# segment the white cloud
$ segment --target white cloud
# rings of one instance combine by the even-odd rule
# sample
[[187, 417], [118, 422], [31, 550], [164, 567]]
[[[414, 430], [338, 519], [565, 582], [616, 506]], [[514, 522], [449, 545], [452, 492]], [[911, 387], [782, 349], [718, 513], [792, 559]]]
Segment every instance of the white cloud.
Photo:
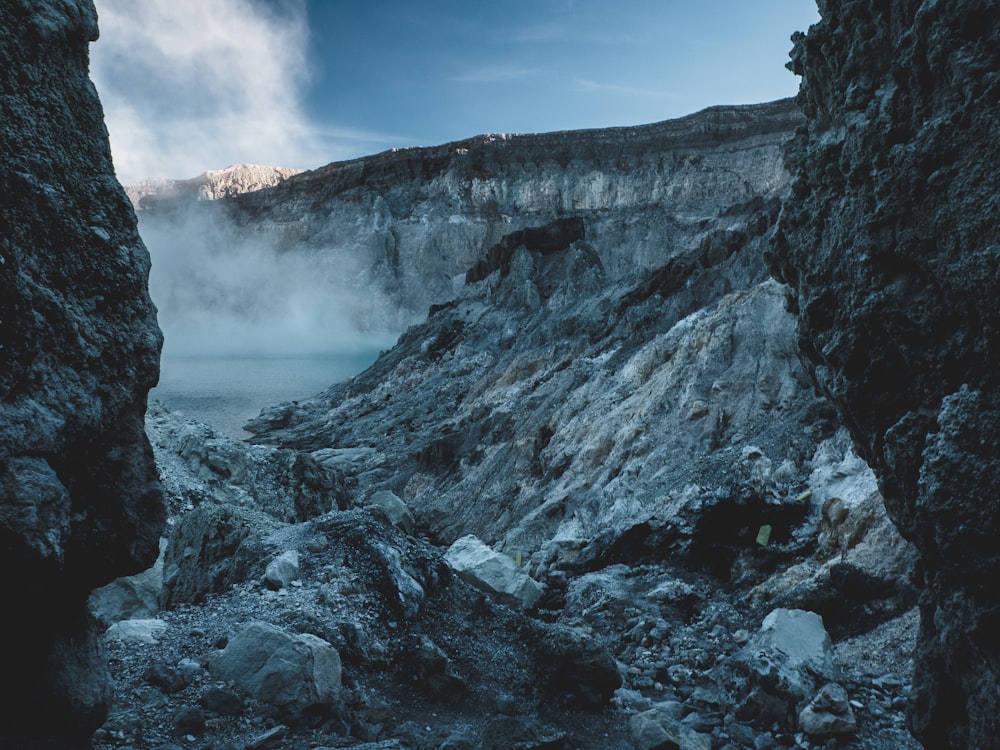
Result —
[[294, 0], [265, 4], [255, 0], [96, 0], [102, 38], [91, 47], [92, 75], [104, 105], [118, 179], [128, 184], [150, 176], [184, 178], [239, 162], [310, 168], [359, 154], [359, 141], [377, 142], [379, 137], [354, 133], [352, 139], [314, 124], [304, 110], [304, 95], [309, 79], [308, 51], [309, 35], [304, 1]]

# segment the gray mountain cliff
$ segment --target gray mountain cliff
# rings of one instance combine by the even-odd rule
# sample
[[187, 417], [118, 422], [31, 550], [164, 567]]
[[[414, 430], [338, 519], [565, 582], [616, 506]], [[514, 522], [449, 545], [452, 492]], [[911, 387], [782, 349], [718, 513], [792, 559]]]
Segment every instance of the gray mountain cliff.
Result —
[[[659, 266], [671, 256], [694, 245], [712, 229], [738, 225], [752, 207], [741, 205], [779, 194], [788, 181], [781, 164], [781, 144], [802, 119], [791, 100], [759, 105], [715, 108], [687, 117], [646, 126], [532, 135], [487, 135], [434, 147], [395, 150], [294, 175], [275, 186], [199, 205], [198, 215], [214, 225], [226, 220], [233, 244], [267, 245], [276, 253], [309, 258], [317, 278], [326, 278], [331, 289], [350, 289], [383, 298], [386, 303], [364, 309], [359, 325], [371, 330], [399, 330], [422, 319], [430, 305], [452, 298], [463, 274], [506, 234], [561, 218], [579, 217], [585, 221], [587, 236], [612, 279]], [[139, 213], [144, 235], [171, 233], [178, 222], [178, 203], [167, 201]]]

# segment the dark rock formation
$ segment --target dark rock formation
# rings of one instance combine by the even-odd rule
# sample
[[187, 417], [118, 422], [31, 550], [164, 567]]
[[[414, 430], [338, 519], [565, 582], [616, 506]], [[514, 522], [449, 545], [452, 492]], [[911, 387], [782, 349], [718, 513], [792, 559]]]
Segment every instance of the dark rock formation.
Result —
[[917, 545], [922, 561], [922, 620], [910, 713], [911, 729], [928, 748], [1000, 748], [1000, 606], [998, 536], [1000, 529], [1000, 410], [997, 293], [1000, 288], [1000, 180], [996, 168], [1000, 135], [1000, 15], [992, 1], [819, 2], [822, 20], [797, 40], [790, 67], [804, 78], [798, 100], [808, 120], [787, 152], [794, 182], [774, 240], [773, 271], [791, 286], [792, 305], [799, 311], [800, 341], [820, 388], [834, 401], [862, 453], [878, 476], [888, 510], [904, 536]]
[[97, 37], [96, 14], [91, 0], [15, 1], [0, 5], [0, 434], [0, 564], [6, 572], [5, 600], [17, 610], [3, 619], [8, 647], [4, 667], [5, 696], [0, 705], [0, 743], [5, 747], [63, 746], [84, 738], [103, 721], [111, 691], [100, 645], [86, 615], [85, 604], [89, 590], [118, 576], [137, 572], [155, 561], [164, 514], [151, 450], [142, 429], [147, 390], [157, 381], [160, 335], [146, 287], [149, 260], [124, 191], [115, 179], [100, 104], [88, 76], [88, 44]]
[[544, 254], [566, 249], [573, 241], [585, 239], [585, 224], [581, 217], [566, 219], [560, 219], [538, 228], [529, 228], [511, 233], [505, 236], [488, 250], [484, 258], [480, 260], [466, 272], [465, 279], [467, 284], [483, 280], [492, 272], [500, 270], [502, 276], [506, 276], [515, 250], [522, 247], [530, 251], [537, 251]]

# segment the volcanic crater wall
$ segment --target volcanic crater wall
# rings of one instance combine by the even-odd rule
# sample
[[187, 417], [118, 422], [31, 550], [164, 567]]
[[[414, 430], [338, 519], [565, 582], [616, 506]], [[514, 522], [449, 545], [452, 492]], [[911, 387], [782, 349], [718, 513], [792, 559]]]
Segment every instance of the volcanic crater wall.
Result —
[[104, 719], [111, 689], [98, 638], [89, 623], [84, 604], [91, 588], [140, 570], [154, 561], [165, 515], [152, 454], [142, 426], [147, 390], [156, 383], [161, 337], [146, 288], [149, 260], [123, 189], [115, 179], [101, 107], [88, 75], [88, 44], [97, 37], [97, 14], [90, 0], [11, 1], [0, 4], [0, 478], [0, 566], [6, 571], [5, 594], [11, 608], [4, 625], [10, 647], [4, 661], [5, 698], [0, 704], [0, 746], [48, 747], [48, 735], [55, 733], [67, 741], [88, 736]]
[[1000, 15], [991, 0], [869, 2], [820, 0], [821, 21], [797, 39], [791, 66], [803, 79], [798, 101], [808, 120], [787, 151], [793, 180], [772, 248], [775, 275], [790, 285], [792, 306], [799, 312], [800, 341], [818, 385], [835, 402], [859, 449], [878, 475], [888, 510], [901, 531], [920, 550], [924, 593], [910, 720], [912, 730], [928, 748], [1000, 747], [1000, 647], [998, 632], [1000, 554], [996, 542], [1000, 518], [1000, 411], [997, 292], [1000, 287], [1000, 179], [996, 167], [1000, 145]]
[[[686, 117], [645, 126], [527, 135], [485, 135], [434, 147], [394, 150], [297, 174], [271, 188], [216, 201], [202, 201], [195, 207], [217, 224], [225, 214], [239, 243], [265, 243], [279, 252], [310, 258], [318, 277], [328, 277], [331, 285], [343, 289], [345, 278], [366, 296], [378, 289], [392, 304], [385, 310], [371, 310], [364, 325], [374, 329], [399, 330], [423, 318], [430, 305], [452, 297], [464, 274], [507, 234], [562, 218], [583, 219], [588, 240], [599, 252], [603, 266], [612, 278], [623, 278], [638, 269], [654, 269], [722, 225], [738, 226], [755, 207], [739, 205], [781, 193], [788, 181], [781, 163], [781, 145], [802, 118], [791, 99], [757, 105], [714, 107]], [[144, 198], [140, 215], [144, 231], [155, 231], [188, 214], [167, 194]], [[736, 214], [719, 216], [736, 206]]]

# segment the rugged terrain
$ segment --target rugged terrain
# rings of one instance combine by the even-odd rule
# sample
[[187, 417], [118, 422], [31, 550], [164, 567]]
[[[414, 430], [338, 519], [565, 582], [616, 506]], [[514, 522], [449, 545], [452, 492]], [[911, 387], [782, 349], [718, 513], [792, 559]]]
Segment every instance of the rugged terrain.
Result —
[[996, 534], [1000, 518], [996, 489], [1000, 480], [1000, 410], [997, 385], [998, 195], [995, 162], [1000, 124], [1000, 18], [991, 2], [907, 2], [890, 4], [820, 2], [823, 21], [796, 42], [792, 66], [804, 78], [799, 99], [808, 121], [788, 153], [794, 178], [776, 237], [773, 267], [791, 287], [791, 302], [799, 314], [800, 339], [817, 383], [835, 404], [863, 456], [875, 469], [892, 518], [921, 553], [921, 625], [910, 719], [915, 734], [930, 748], [1000, 748], [1000, 687]]
[[[800, 118], [779, 104], [714, 110], [655, 127], [660, 169], [637, 178], [630, 201], [651, 183], [683, 184], [685, 190], [628, 226], [649, 242], [645, 260], [625, 263], [624, 206], [561, 208], [558, 190], [526, 212], [514, 205], [493, 235], [486, 220], [451, 221], [456, 206], [425, 197], [399, 266], [430, 295], [435, 274], [448, 279], [439, 302], [367, 371], [314, 397], [268, 409], [251, 423], [256, 445], [242, 444], [157, 407], [147, 423], [171, 507], [171, 528], [160, 569], [95, 594], [94, 609], [106, 624], [120, 692], [116, 710], [98, 736], [101, 748], [164, 743], [242, 746], [265, 738], [276, 747], [843, 747], [879, 748], [912, 746], [901, 722], [914, 626], [911, 552], [887, 520], [873, 477], [797, 359], [794, 316], [784, 309], [785, 289], [768, 277], [763, 257], [787, 177], [774, 157]], [[302, 211], [311, 237], [341, 230], [341, 216], [383, 193], [426, 196], [443, 180], [474, 182], [454, 144], [436, 149], [390, 153], [293, 177], [278, 187], [202, 207], [230, 218], [245, 237], [292, 231], [275, 217]], [[317, 655], [315, 637], [336, 651], [340, 678], [334, 690], [309, 668], [282, 669], [280, 682], [302, 687], [296, 699], [231, 666], [255, 661], [245, 650], [257, 639]], [[560, 134], [518, 139], [475, 139], [484, 150], [501, 146], [516, 165], [538, 158], [533, 143], [580, 145], [581, 162], [630, 162], [623, 131]], [[546, 162], [544, 184], [570, 185], [583, 171], [571, 160]], [[427, 269], [415, 260], [430, 237], [441, 260]], [[469, 252], [447, 227], [479, 232]], [[384, 290], [401, 304], [409, 297], [387, 275]], [[315, 238], [300, 249], [286, 236], [286, 253], [318, 251]], [[346, 227], [370, 238], [370, 225], [351, 220]], [[542, 188], [523, 177], [519, 191], [535, 195]], [[153, 208], [142, 221], [168, 218]]]
[[0, 454], [4, 562], [17, 574], [12, 595], [33, 606], [16, 620], [2, 737], [6, 747], [80, 747], [93, 728], [96, 748], [683, 748], [914, 748], [902, 715], [927, 748], [996, 746], [992, 489], [995, 485], [995, 236], [989, 143], [996, 126], [996, 16], [983, 1], [871, 6], [821, 2], [823, 21], [797, 42], [792, 65], [804, 78], [800, 114], [790, 102], [718, 108], [648, 127], [528, 136], [485, 136], [439, 147], [390, 152], [291, 176], [265, 170], [156, 187], [141, 201], [143, 226], [167, 234], [191, 218], [232, 238], [228, 253], [249, 245], [379, 294], [386, 326], [416, 321], [369, 370], [316, 396], [268, 408], [251, 424], [253, 443], [238, 442], [154, 404], [140, 423], [160, 341], [144, 282], [148, 264], [125, 194], [113, 179], [98, 103], [86, 76], [86, 45], [97, 33], [89, 2], [5, 5], [0, 43], [4, 170]]
[[151, 450], [142, 427], [148, 389], [156, 382], [161, 338], [147, 289], [149, 258], [136, 230], [136, 220], [124, 192], [115, 179], [100, 104], [88, 76], [88, 44], [97, 37], [96, 13], [90, 0], [58, 2], [5, 2], [0, 8], [0, 450], [0, 564], [9, 573], [6, 588], [13, 610], [5, 617], [4, 630], [10, 646], [4, 661], [5, 693], [0, 705], [0, 745], [6, 748], [65, 747], [84, 740], [105, 718], [112, 689], [98, 630], [89, 622], [85, 604], [90, 589], [147, 567], [155, 559], [165, 515]]

